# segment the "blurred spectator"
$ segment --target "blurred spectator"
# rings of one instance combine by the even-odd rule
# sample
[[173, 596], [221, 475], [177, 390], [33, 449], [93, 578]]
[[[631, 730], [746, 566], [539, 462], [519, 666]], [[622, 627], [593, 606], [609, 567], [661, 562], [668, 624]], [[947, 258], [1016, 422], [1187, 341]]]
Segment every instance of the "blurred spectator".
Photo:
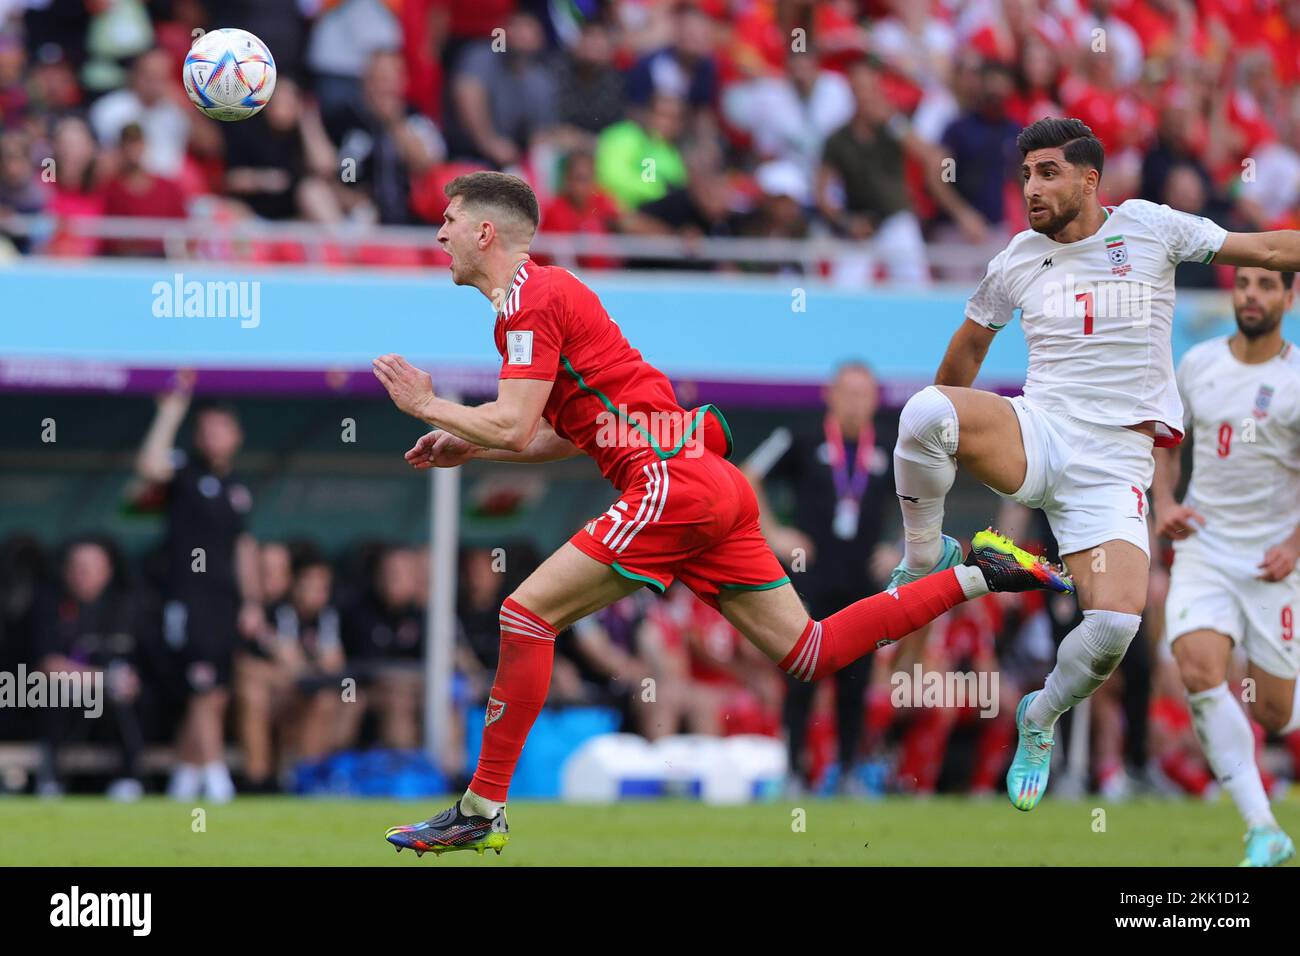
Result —
[[378, 52], [372, 57], [365, 72], [359, 101], [346, 103], [325, 117], [325, 127], [337, 148], [342, 165], [342, 182], [362, 187], [345, 188], [342, 194], [356, 204], [358, 191], [375, 207], [380, 223], [405, 224], [411, 220], [409, 201], [412, 178], [419, 176], [444, 157], [445, 147], [438, 129], [431, 120], [415, 112], [405, 101], [406, 80], [404, 63], [398, 53]]
[[[144, 166], [145, 145], [143, 132], [137, 124], [130, 124], [121, 131], [121, 144], [116, 158], [118, 170], [105, 184], [103, 191], [103, 210], [105, 215], [120, 217], [185, 218], [186, 204], [180, 187], [174, 180], [163, 178], [148, 171]], [[104, 252], [108, 255], [144, 257], [160, 257], [166, 254], [161, 241], [146, 239], [114, 239], [104, 242]]]
[[[590, 151], [574, 150], [564, 157], [560, 165], [561, 184], [559, 192], [542, 209], [541, 218], [543, 231], [561, 234], [604, 235], [614, 232], [618, 225], [619, 211], [615, 203], [596, 185], [594, 156]], [[577, 257], [577, 263], [582, 268], [616, 268], [619, 260], [610, 257], [587, 254]]]
[[159, 397], [157, 411], [136, 460], [137, 498], [163, 504], [166, 520], [163, 640], [176, 653], [187, 710], [177, 738], [177, 762], [168, 791], [175, 800], [195, 800], [201, 792], [207, 799], [219, 802], [231, 799], [235, 792], [224, 758], [224, 725], [236, 649], [242, 639], [254, 639], [264, 627], [256, 543], [245, 527], [253, 497], [233, 466], [244, 436], [234, 409], [210, 403], [196, 408], [190, 453], [174, 451], [176, 435], [189, 407], [193, 373], [179, 375], [176, 389]]
[[119, 562], [104, 540], [90, 537], [75, 540], [66, 547], [60, 585], [37, 608], [35, 623], [36, 636], [35, 663], [47, 675], [79, 675], [83, 680], [101, 682], [97, 691], [83, 686], [83, 703], [96, 692], [104, 720], [87, 712], [92, 708], [47, 707], [40, 712], [43, 725], [42, 761], [37, 782], [37, 793], [48, 796], [64, 792], [58, 768], [58, 750], [70, 743], [92, 739], [113, 744], [119, 761], [118, 775], [107, 791], [111, 799], [135, 800], [144, 792], [138, 777], [138, 758], [143, 745], [139, 707], [142, 686], [139, 672], [137, 635], [143, 623], [138, 599], [120, 580], [115, 565]]
[[[350, 673], [357, 674], [365, 685], [364, 709], [373, 710], [379, 716], [382, 745], [409, 750], [419, 745], [424, 634], [424, 618], [419, 606], [421, 587], [417, 554], [409, 549], [394, 547], [381, 552], [374, 564], [369, 588], [344, 615], [344, 645]], [[361, 716], [362, 707], [350, 707], [347, 713], [354, 721]]]
[[1286, 114], [1280, 118], [1284, 132], [1279, 140], [1263, 144], [1248, 158], [1249, 164], [1242, 167], [1237, 206], [1250, 223], [1251, 229], [1293, 228], [1300, 223], [1300, 158], [1300, 86], [1289, 92]]
[[[892, 279], [917, 284], [929, 283], [929, 272], [927, 255], [918, 220], [911, 206], [905, 183], [904, 163], [909, 150], [920, 153], [927, 149], [882, 92], [878, 69], [864, 61], [855, 64], [850, 75], [855, 101], [855, 117], [826, 141], [816, 187], [817, 208], [840, 233], [854, 240], [873, 239], [872, 249], [859, 256], [843, 258], [836, 266], [839, 281], [871, 282], [874, 262], [882, 262]], [[969, 219], [948, 183], [937, 182], [940, 172], [936, 163], [931, 171], [936, 198], [942, 196], [963, 219]]]
[[614, 66], [615, 49], [608, 26], [597, 20], [589, 20], [583, 24], [578, 41], [573, 48], [562, 56], [556, 72], [556, 117], [558, 122], [593, 138], [602, 130], [623, 118], [626, 99], [623, 76]]
[[656, 94], [650, 103], [643, 121], [629, 118], [606, 128], [599, 136], [596, 151], [596, 175], [600, 186], [626, 210], [664, 197], [672, 187], [682, 185], [686, 180], [686, 169], [677, 144], [683, 131], [685, 104], [683, 100], [670, 94]]
[[554, 71], [543, 57], [545, 37], [537, 18], [523, 11], [512, 14], [505, 28], [504, 49], [497, 49], [495, 42], [486, 41], [467, 48], [460, 57], [451, 80], [452, 99], [455, 109], [448, 130], [454, 156], [469, 159], [482, 159], [502, 169], [519, 163], [537, 138], [553, 128], [557, 120], [557, 87]]
[[326, 116], [359, 108], [368, 72], [372, 69], [378, 53], [397, 53], [402, 47], [401, 25], [382, 0], [336, 0], [315, 22], [307, 45], [306, 62], [315, 78], [314, 89], [322, 113]]
[[[859, 362], [848, 362], [840, 367], [822, 393], [827, 408], [819, 425], [795, 431], [783, 426], [776, 429], [746, 460], [742, 469], [758, 495], [764, 533], [775, 554], [790, 573], [815, 620], [880, 589], [883, 583], [872, 570], [872, 555], [881, 546], [887, 515], [893, 511], [892, 434], [877, 421], [880, 388], [871, 372]], [[872, 662], [869, 655], [840, 670], [834, 679], [841, 779], [847, 786], [858, 757], [865, 695]], [[806, 784], [805, 732], [818, 685], [787, 678], [783, 720], [787, 738], [791, 774]], [[765, 482], [778, 486], [794, 502], [788, 523], [780, 520], [769, 501]]]
[[[793, 240], [806, 239], [809, 233], [808, 221], [804, 211], [811, 205], [811, 196], [807, 181], [802, 170], [789, 161], [776, 160], [764, 164], [756, 171], [755, 179], [760, 191], [756, 208], [739, 218], [736, 233], [742, 237]], [[740, 263], [741, 270], [753, 272], [801, 273], [805, 270], [802, 262], [793, 259], [783, 262], [769, 262]]]
[[[290, 598], [270, 608], [266, 627], [255, 643], [260, 652], [240, 655], [236, 692], [239, 704], [241, 739], [244, 746], [246, 787], [251, 792], [275, 792], [277, 774], [291, 758], [310, 763], [325, 757], [340, 742], [341, 690], [344, 662], [338, 611], [330, 604], [332, 570], [317, 550], [304, 547], [294, 559]], [[277, 768], [275, 743], [283, 755]]]
[[698, 599], [681, 584], [674, 584], [663, 598], [652, 605], [647, 614], [648, 637], [663, 666], [654, 684], [655, 710], [653, 736], [681, 732], [721, 735], [753, 733], [775, 736], [778, 732], [782, 680], [765, 656], [739, 634], [719, 613]]
[[[1170, 168], [1164, 180], [1164, 186], [1159, 201], [1175, 209], [1196, 215], [1209, 217], [1221, 222], [1227, 210], [1222, 208], [1210, 208], [1204, 180], [1200, 169], [1191, 164], [1180, 164]], [[1199, 288], [1210, 289], [1219, 286], [1216, 266], [1198, 262], [1180, 263], [1175, 273], [1176, 283], [1179, 288]]]
[[144, 147], [140, 162], [145, 171], [159, 177], [175, 179], [181, 174], [193, 111], [177, 100], [180, 87], [173, 62], [163, 50], [150, 50], [140, 55], [132, 69], [130, 85], [103, 96], [90, 110], [89, 119], [100, 143], [109, 146], [118, 145], [127, 127], [134, 126], [142, 131]]
[[474, 684], [474, 696], [485, 698], [498, 662], [500, 635], [500, 606], [504, 596], [504, 576], [494, 568], [495, 559], [491, 550], [484, 548], [473, 548], [466, 551], [461, 560], [460, 592], [457, 609], [463, 651], [457, 655], [461, 668]]
[[[44, 208], [48, 199], [48, 192], [41, 182], [39, 174], [32, 159], [28, 137], [23, 133], [13, 131], [0, 134], [0, 229], [4, 229], [4, 220], [11, 214], [37, 214]], [[25, 251], [29, 246], [29, 239], [19, 238], [15, 240], [19, 251]]]
[[[25, 116], [28, 108], [28, 94], [24, 80], [26, 65], [26, 51], [19, 39], [12, 35], [0, 32], [0, 130], [17, 126]], [[4, 25], [0, 17], [0, 26]]]
[[723, 108], [729, 123], [752, 136], [755, 149], [761, 158], [787, 160], [802, 172], [807, 187], [811, 187], [826, 139], [852, 117], [854, 110], [853, 96], [849, 83], [842, 74], [820, 68], [815, 50], [806, 52], [791, 52], [787, 58], [787, 69], [783, 75], [763, 78], [730, 87], [723, 98]]
[[714, 58], [715, 42], [713, 20], [692, 3], [680, 2], [674, 5], [672, 43], [641, 58], [628, 73], [627, 81], [629, 101], [638, 107], [649, 108], [657, 97], [666, 95], [687, 102], [694, 118], [707, 114], [717, 100], [717, 65]]
[[1016, 78], [1016, 88], [1008, 103], [1008, 110], [1012, 118], [1021, 126], [1026, 126], [1042, 118], [1063, 116], [1063, 111], [1056, 91], [1060, 77], [1060, 63], [1056, 49], [1037, 36], [1027, 38], [1022, 47]]
[[1164, 201], [1166, 179], [1175, 166], [1190, 167], [1202, 177], [1204, 187], [1208, 189], [1211, 184], [1211, 174], [1200, 158], [1207, 149], [1208, 128], [1204, 117], [1197, 115], [1195, 100], [1190, 89], [1183, 87], [1170, 90], [1160, 110], [1155, 141], [1143, 158], [1139, 191], [1140, 198], [1159, 203]]
[[943, 134], [942, 143], [955, 168], [954, 187], [966, 205], [955, 225], [955, 233], [946, 237], [953, 241], [980, 242], [1000, 233], [1004, 236], [1009, 230], [989, 230], [993, 226], [1001, 227], [1004, 222], [1004, 206], [1008, 184], [1018, 183], [1021, 160], [1015, 141], [1021, 126], [1008, 116], [1008, 100], [1013, 90], [1013, 78], [1010, 70], [1001, 64], [987, 63], [981, 68], [979, 91], [975, 103], [952, 123]]
[[316, 110], [304, 103], [295, 82], [287, 78], [280, 80], [274, 96], [261, 113], [244, 122], [220, 124], [225, 140], [225, 189], [228, 194], [246, 204], [257, 216], [272, 220], [299, 218], [314, 222], [337, 222], [344, 218], [336, 188], [339, 170], [336, 155]]
[[[691, 147], [686, 160], [686, 184], [671, 189], [661, 198], [645, 203], [624, 219], [624, 228], [629, 233], [645, 235], [677, 236], [690, 240], [711, 237], [727, 237], [736, 235], [739, 219], [731, 205], [731, 191], [721, 164], [720, 152], [712, 144], [700, 142]], [[654, 263], [659, 268], [693, 269], [710, 269], [713, 264], [706, 259], [679, 259]], [[641, 260], [636, 264], [643, 267], [653, 264]]]
[[65, 228], [62, 221], [102, 215], [105, 208], [105, 197], [99, 186], [96, 144], [87, 123], [79, 117], [69, 116], [58, 121], [54, 127], [52, 158], [54, 162], [53, 190], [48, 202], [48, 212], [60, 220], [60, 230], [51, 240], [45, 251], [52, 255], [93, 255], [101, 245], [97, 239], [77, 236], [74, 230]]
[[623, 714], [623, 728], [654, 740], [664, 732], [662, 721], [656, 719], [657, 693], [645, 693], [651, 686], [646, 679], [654, 680], [657, 666], [662, 663], [653, 653], [646, 655], [643, 627], [648, 608], [654, 599], [644, 589], [613, 603], [601, 611], [580, 620], [572, 628], [573, 641], [571, 649], [585, 667], [590, 679], [601, 681], [601, 693]]

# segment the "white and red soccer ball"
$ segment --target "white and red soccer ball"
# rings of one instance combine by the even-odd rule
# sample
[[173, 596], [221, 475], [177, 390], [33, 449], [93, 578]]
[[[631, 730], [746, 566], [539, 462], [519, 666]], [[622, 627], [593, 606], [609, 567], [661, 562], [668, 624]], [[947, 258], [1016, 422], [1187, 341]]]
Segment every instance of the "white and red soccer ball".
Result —
[[266, 105], [274, 91], [276, 83], [276, 67], [270, 51], [258, 37], [244, 30], [224, 28], [203, 34], [194, 43], [184, 61], [182, 76], [186, 93], [197, 108], [209, 117], [223, 121], [243, 120], [256, 114]]

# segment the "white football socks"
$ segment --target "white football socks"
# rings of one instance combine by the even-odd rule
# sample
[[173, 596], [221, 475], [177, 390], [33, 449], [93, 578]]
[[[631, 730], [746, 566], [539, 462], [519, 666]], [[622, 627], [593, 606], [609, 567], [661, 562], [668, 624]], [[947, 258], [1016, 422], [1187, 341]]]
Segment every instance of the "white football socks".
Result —
[[1187, 694], [1196, 732], [1208, 761], [1218, 781], [1227, 790], [1249, 828], [1276, 825], [1255, 760], [1255, 737], [1244, 709], [1231, 693], [1226, 682], [1208, 690]]
[[499, 810], [503, 808], [506, 804], [488, 800], [467, 789], [460, 802], [461, 813], [471, 816], [478, 816], [493, 820]]
[[1138, 615], [1106, 610], [1084, 610], [1082, 622], [1069, 632], [1058, 649], [1056, 664], [1047, 678], [1043, 691], [1034, 698], [1026, 713], [1027, 722], [1041, 729], [1051, 730], [1062, 715], [1080, 701], [1093, 694], [1118, 666], [1137, 631], [1141, 620]]
[[905, 540], [904, 566], [913, 571], [928, 571], [937, 564], [943, 553], [941, 537], [945, 498], [955, 479], [956, 471], [955, 455], [958, 447], [958, 421], [954, 406], [944, 393], [934, 386], [929, 386], [910, 397], [900, 414], [899, 435], [894, 452], [896, 489], [902, 514]]

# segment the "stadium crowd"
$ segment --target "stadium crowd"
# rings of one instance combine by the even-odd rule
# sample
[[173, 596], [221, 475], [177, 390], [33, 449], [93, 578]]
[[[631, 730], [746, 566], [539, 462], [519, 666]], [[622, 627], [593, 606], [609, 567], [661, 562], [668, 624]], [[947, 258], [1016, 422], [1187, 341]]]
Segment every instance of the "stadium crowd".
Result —
[[[1300, 202], [1300, 0], [636, 0], [588, 0], [564, 5], [511, 0], [225, 0], [219, 5], [193, 0], [5, 0], [0, 6], [0, 228], [21, 253], [161, 255], [159, 242], [93, 239], [68, 226], [81, 217], [130, 216], [401, 224], [440, 222], [445, 182], [470, 168], [500, 168], [524, 174], [544, 200], [543, 233], [629, 234], [636, 236], [800, 238], [825, 234], [860, 242], [861, 250], [824, 266], [840, 282], [971, 277], [928, 252], [933, 242], [996, 246], [1024, 226], [1015, 138], [1022, 125], [1045, 115], [1075, 115], [1089, 124], [1108, 149], [1103, 191], [1109, 203], [1140, 196], [1247, 230], [1296, 226]], [[196, 29], [236, 24], [261, 36], [276, 56], [280, 86], [263, 114], [238, 124], [209, 121], [185, 102], [179, 68]], [[439, 249], [366, 244], [325, 246], [326, 260], [441, 265]], [[307, 254], [299, 243], [266, 240], [245, 251], [205, 249], [206, 254], [295, 262]], [[621, 260], [614, 252], [581, 258], [583, 267], [665, 266], [664, 259]], [[11, 214], [48, 213], [50, 225], [34, 230], [3, 226]], [[1186, 267], [1179, 282], [1206, 287], [1222, 280], [1212, 268]]]

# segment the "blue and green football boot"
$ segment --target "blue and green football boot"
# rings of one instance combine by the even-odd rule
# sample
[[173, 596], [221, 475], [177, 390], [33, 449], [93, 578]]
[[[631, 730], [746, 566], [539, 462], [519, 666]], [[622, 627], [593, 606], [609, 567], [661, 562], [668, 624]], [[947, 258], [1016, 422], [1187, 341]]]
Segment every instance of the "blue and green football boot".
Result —
[[1017, 707], [1015, 721], [1019, 737], [1015, 755], [1006, 777], [1007, 794], [1012, 804], [1021, 811], [1030, 811], [1037, 806], [1047, 787], [1054, 740], [1052, 732], [1028, 726], [1026, 719], [1026, 713], [1032, 701], [1041, 692], [1035, 691], [1024, 696]]
[[1246, 848], [1245, 858], [1237, 865], [1241, 867], [1268, 867], [1279, 866], [1294, 857], [1296, 851], [1293, 841], [1279, 826], [1259, 826], [1251, 828], [1244, 837]]

